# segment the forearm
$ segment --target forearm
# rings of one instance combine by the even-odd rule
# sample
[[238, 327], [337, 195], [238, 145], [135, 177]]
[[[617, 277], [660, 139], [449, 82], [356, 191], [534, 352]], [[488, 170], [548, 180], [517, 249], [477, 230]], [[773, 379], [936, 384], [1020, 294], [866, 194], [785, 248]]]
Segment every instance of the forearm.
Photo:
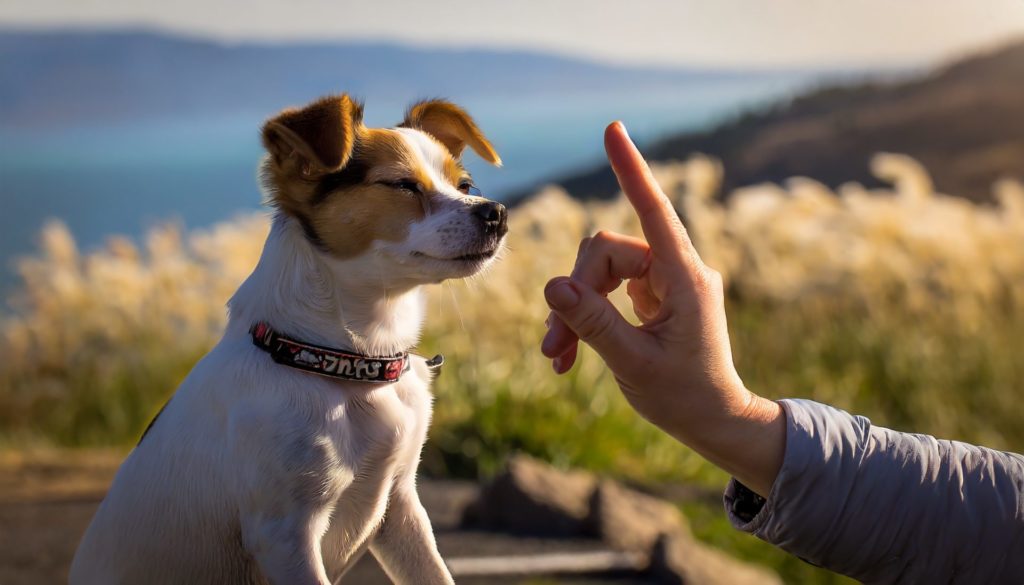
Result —
[[674, 437], [696, 451], [713, 464], [730, 474], [759, 495], [767, 497], [783, 462], [786, 440], [786, 418], [782, 407], [776, 402], [745, 392], [745, 400], [731, 408], [718, 409], [722, 414], [715, 416], [702, 415], [669, 424], [665, 430]]
[[1024, 581], [1024, 458], [1018, 455], [871, 426], [869, 420], [808, 401], [782, 401], [786, 409], [786, 450], [783, 465], [764, 506], [747, 517], [738, 507], [742, 488], [732, 483], [726, 493], [727, 509], [735, 525], [814, 563], [869, 583], [917, 583], [934, 582], [979, 583]]

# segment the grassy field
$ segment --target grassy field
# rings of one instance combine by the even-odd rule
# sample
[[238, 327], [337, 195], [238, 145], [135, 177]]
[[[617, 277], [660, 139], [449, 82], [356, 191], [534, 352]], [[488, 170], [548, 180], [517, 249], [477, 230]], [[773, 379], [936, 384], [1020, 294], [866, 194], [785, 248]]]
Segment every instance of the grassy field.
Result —
[[[702, 157], [658, 167], [655, 172], [676, 203], [706, 261], [725, 274], [735, 357], [747, 387], [770, 397], [810, 397], [869, 416], [875, 423], [1018, 451], [1024, 449], [1024, 352], [1019, 343], [1024, 302], [1024, 188], [1012, 182], [996, 185], [998, 206], [979, 205], [933, 193], [926, 171], [905, 156], [880, 155], [872, 162], [875, 173], [895, 187], [871, 192], [851, 183], [833, 193], [808, 178], [734, 191], [723, 204], [713, 197], [723, 171], [715, 161]], [[42, 232], [40, 253], [21, 262], [22, 284], [11, 299], [0, 332], [0, 440], [8, 446], [47, 444], [65, 447], [131, 444], [198, 357], [215, 341], [224, 322], [224, 302], [255, 263], [267, 230], [267, 218], [256, 214], [190, 234], [169, 227], [152, 230], [141, 246], [115, 238], [104, 249], [82, 255], [65, 227], [53, 223]], [[557, 378], [538, 350], [547, 310], [540, 292], [547, 278], [570, 271], [578, 239], [600, 228], [637, 234], [638, 226], [624, 202], [581, 204], [558, 191], [548, 189], [513, 211], [509, 252], [486, 276], [429, 290], [427, 329], [419, 353], [443, 352], [449, 361], [436, 386], [436, 415], [421, 469], [436, 476], [481, 477], [493, 472], [509, 452], [524, 451], [564, 466], [580, 466], [643, 483], [686, 482], [721, 488], [726, 478], [690, 451], [667, 438], [633, 414], [596, 356], [586, 351], [570, 375]], [[685, 506], [697, 534], [736, 555], [774, 566], [790, 583], [846, 583], [730, 529], [719, 506], [692, 503]]]

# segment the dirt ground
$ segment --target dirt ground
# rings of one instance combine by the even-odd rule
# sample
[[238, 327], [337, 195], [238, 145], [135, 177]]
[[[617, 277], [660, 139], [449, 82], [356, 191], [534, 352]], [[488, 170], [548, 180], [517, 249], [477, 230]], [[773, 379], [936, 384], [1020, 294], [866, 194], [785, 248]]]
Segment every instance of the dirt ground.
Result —
[[[78, 542], [103, 496], [122, 458], [123, 453], [106, 451], [33, 452], [0, 452], [0, 585], [36, 585], [66, 583], [68, 568]], [[446, 558], [598, 550], [600, 544], [587, 540], [556, 540], [516, 538], [501, 534], [463, 531], [458, 528], [458, 519], [465, 504], [475, 496], [477, 487], [470, 482], [423, 481], [420, 487], [421, 497], [433, 521], [441, 553]], [[459, 578], [462, 585], [504, 584], [591, 584], [612, 583], [623, 585], [646, 582], [639, 575], [615, 575], [567, 576]], [[345, 582], [374, 585], [390, 583], [368, 554], [345, 578]]]

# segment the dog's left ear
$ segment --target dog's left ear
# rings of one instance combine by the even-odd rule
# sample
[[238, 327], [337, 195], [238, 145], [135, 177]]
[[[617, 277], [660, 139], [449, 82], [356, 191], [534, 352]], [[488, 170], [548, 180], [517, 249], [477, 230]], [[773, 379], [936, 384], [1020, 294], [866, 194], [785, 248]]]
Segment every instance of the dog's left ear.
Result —
[[480, 130], [472, 118], [459, 106], [444, 100], [430, 100], [414, 104], [408, 111], [405, 119], [400, 126], [421, 130], [433, 136], [447, 148], [455, 158], [459, 158], [467, 145], [483, 159], [493, 165], [501, 167], [502, 162], [492, 145]]
[[300, 109], [288, 109], [267, 121], [262, 130], [263, 143], [278, 164], [292, 168], [297, 162], [305, 174], [321, 174], [337, 171], [346, 165], [351, 156], [358, 133], [362, 126], [362, 105], [345, 94], [324, 97]]

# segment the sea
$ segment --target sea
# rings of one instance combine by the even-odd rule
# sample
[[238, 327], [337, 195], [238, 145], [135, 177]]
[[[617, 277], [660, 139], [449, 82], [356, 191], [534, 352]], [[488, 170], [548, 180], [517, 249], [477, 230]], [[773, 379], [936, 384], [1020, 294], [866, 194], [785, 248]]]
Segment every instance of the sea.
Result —
[[[172, 221], [186, 229], [202, 227], [262, 208], [256, 170], [262, 152], [258, 130], [263, 119], [274, 112], [239, 111], [230, 115], [161, 118], [26, 131], [0, 128], [0, 291], [5, 295], [17, 286], [16, 259], [36, 252], [39, 229], [51, 219], [65, 222], [82, 250], [94, 249], [114, 234], [138, 238], [150, 227]], [[775, 77], [729, 78], [643, 91], [630, 90], [532, 95], [477, 96], [457, 101], [469, 110], [498, 149], [505, 165], [493, 169], [467, 152], [466, 163], [484, 194], [499, 200], [513, 193], [603, 163], [602, 131], [610, 121], [623, 119], [633, 139], [642, 146], [676, 133], [710, 128], [747, 110], [790, 97], [814, 81], [806, 75], [792, 74]], [[366, 122], [372, 126], [389, 126], [400, 120], [406, 104], [388, 96], [367, 96]]]

